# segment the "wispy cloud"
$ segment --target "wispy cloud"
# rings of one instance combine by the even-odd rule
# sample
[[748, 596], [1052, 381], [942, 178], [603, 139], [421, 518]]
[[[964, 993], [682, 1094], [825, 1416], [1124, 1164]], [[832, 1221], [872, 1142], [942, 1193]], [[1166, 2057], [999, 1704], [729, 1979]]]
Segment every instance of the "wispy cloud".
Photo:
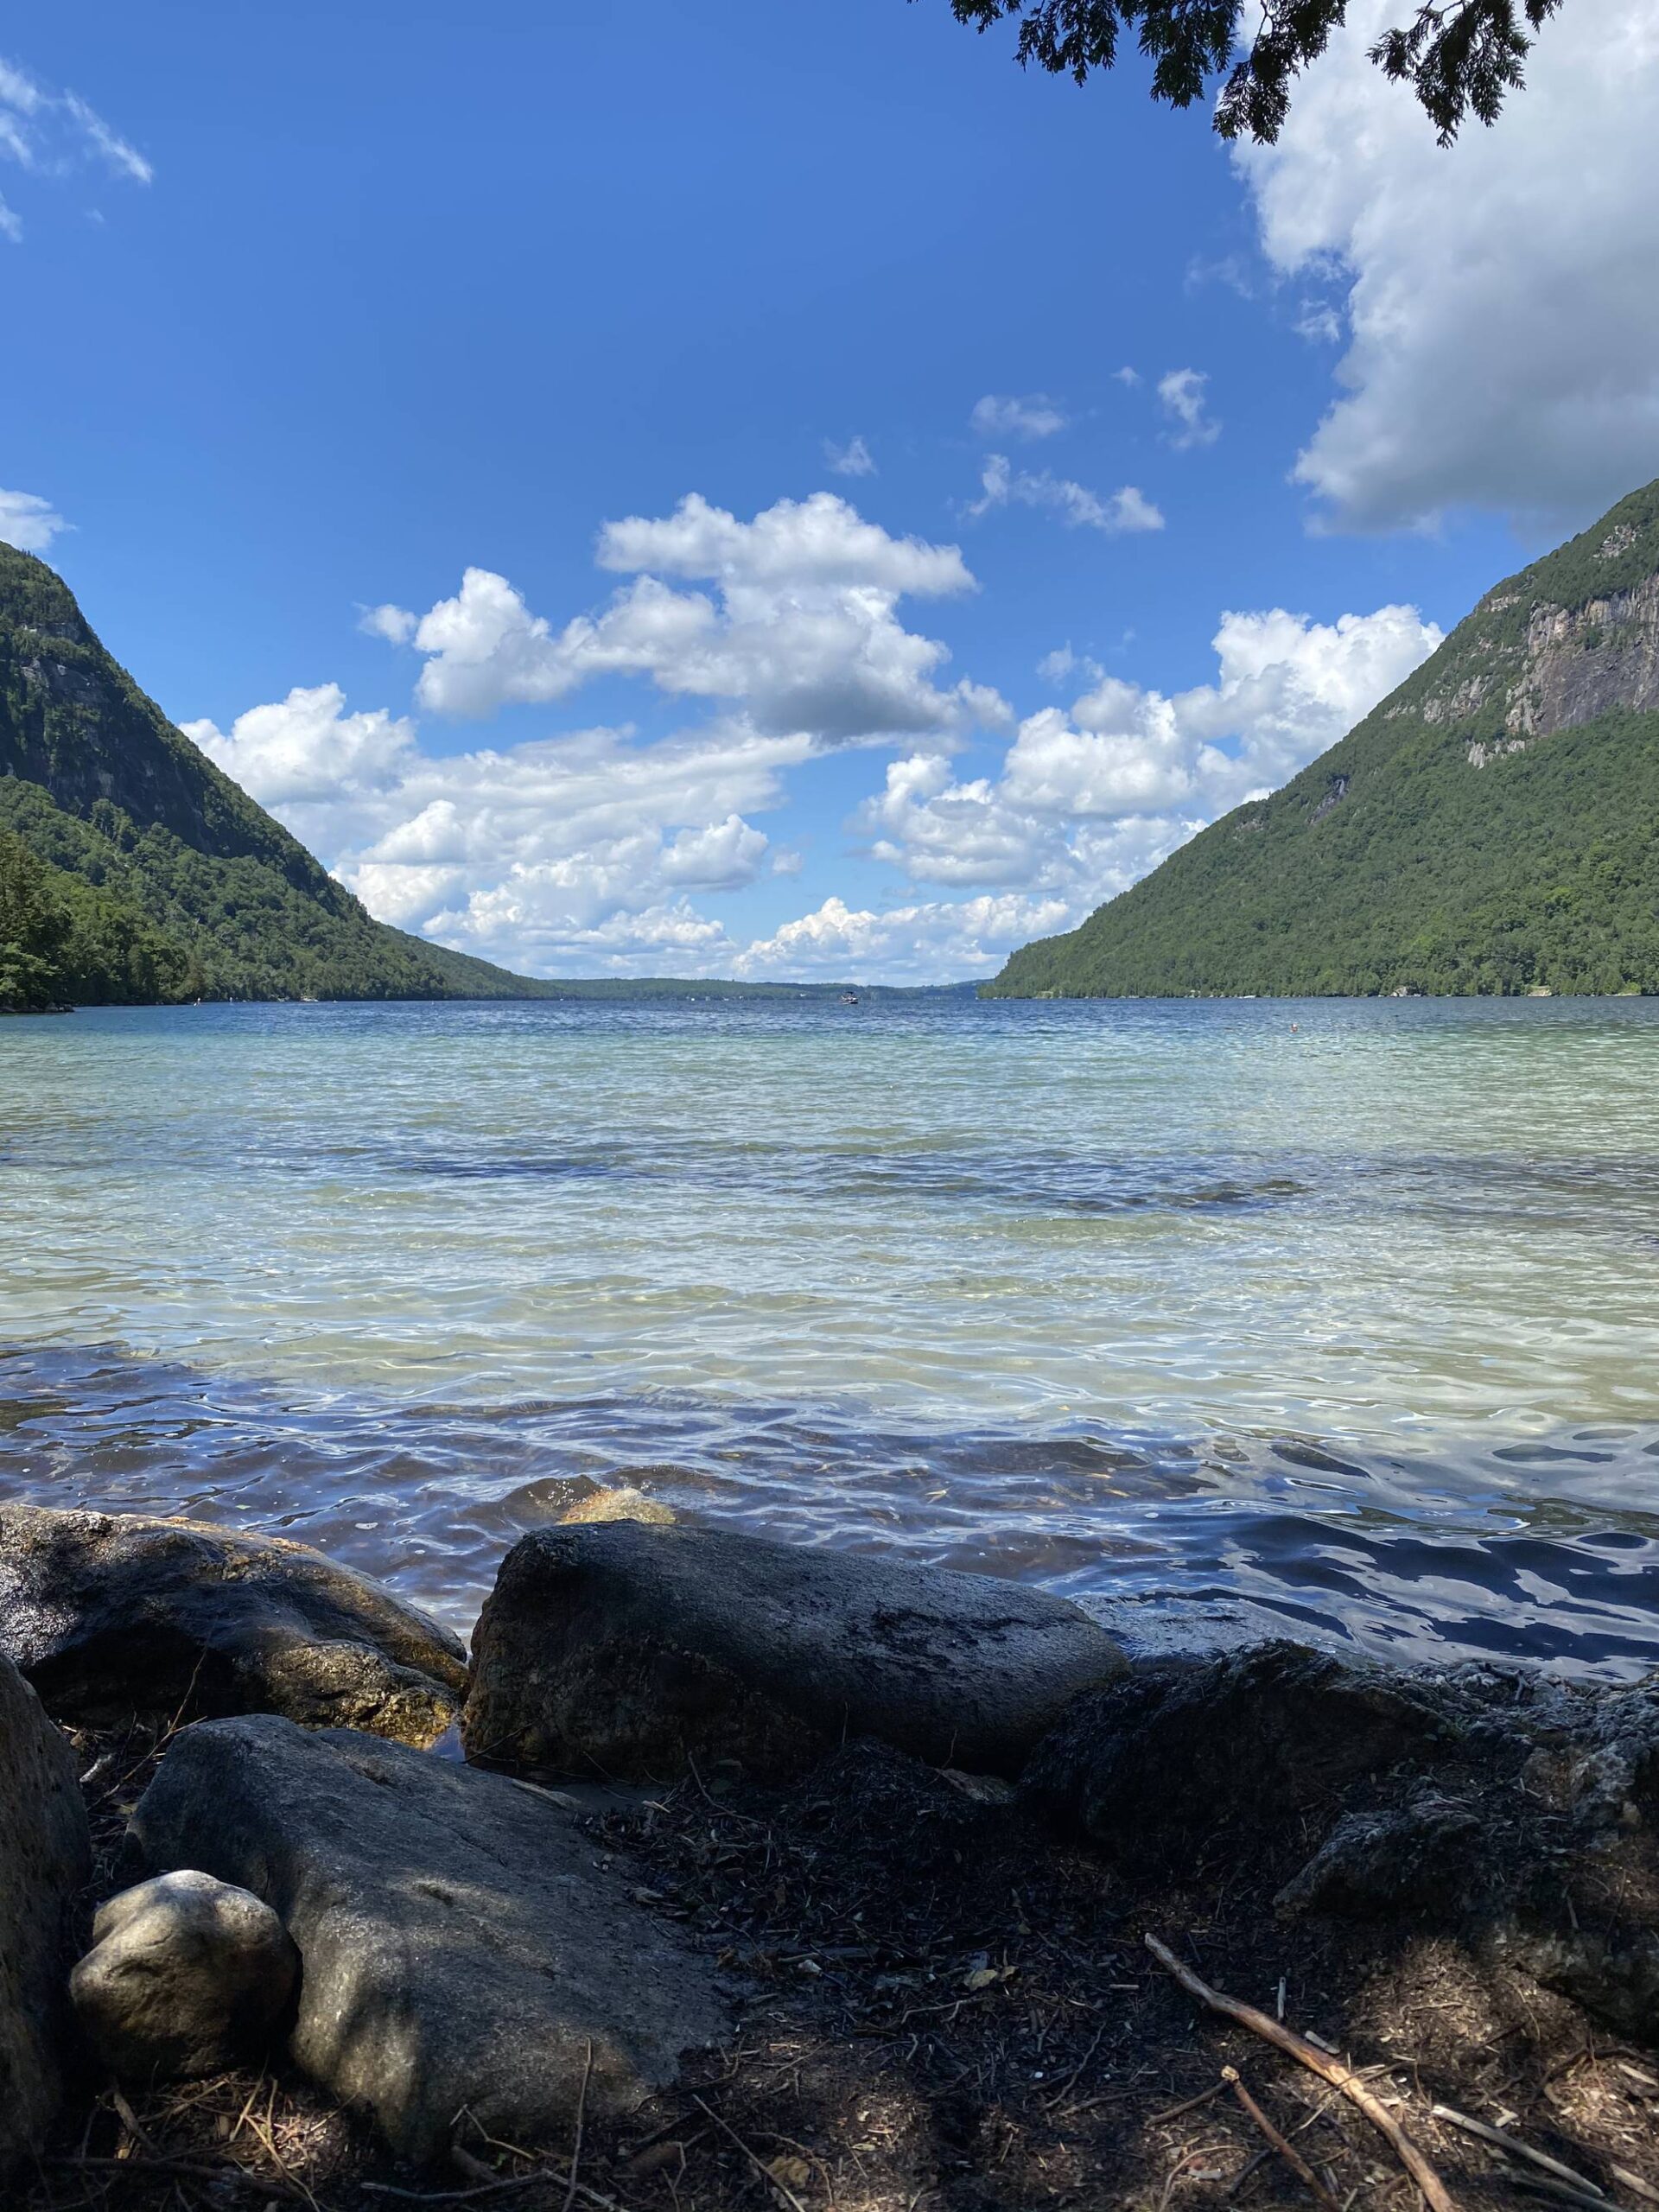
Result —
[[864, 436], [856, 434], [845, 446], [838, 446], [828, 439], [823, 442], [823, 453], [826, 464], [833, 473], [849, 477], [868, 477], [878, 474], [877, 465]]
[[[53, 92], [41, 85], [18, 64], [0, 58], [0, 157], [41, 181], [60, 181], [91, 165], [127, 181], [148, 185], [155, 175], [151, 163], [74, 91]], [[23, 222], [15, 208], [0, 198], [0, 235], [16, 244], [23, 238]]]
[[1168, 441], [1178, 451], [1213, 444], [1220, 434], [1221, 423], [1207, 413], [1205, 397], [1208, 374], [1188, 367], [1169, 372], [1160, 378], [1156, 390], [1166, 416], [1176, 426], [1168, 435]]
[[1046, 393], [1033, 393], [1023, 397], [985, 395], [976, 404], [970, 416], [972, 429], [986, 438], [1011, 435], [1030, 440], [1039, 440], [1054, 435], [1068, 427], [1068, 416]]
[[57, 535], [71, 527], [44, 498], [27, 493], [0, 490], [0, 541], [22, 550], [37, 553], [43, 552]]
[[412, 640], [418, 624], [418, 617], [410, 611], [391, 603], [384, 603], [377, 606], [359, 607], [357, 627], [361, 632], [395, 645], [405, 645]]
[[1015, 470], [1005, 455], [990, 454], [981, 474], [982, 497], [969, 506], [968, 514], [976, 518], [1010, 503], [1056, 512], [1067, 526], [1092, 528], [1110, 533], [1151, 531], [1165, 528], [1163, 513], [1134, 486], [1123, 486], [1104, 499], [1081, 484], [1050, 473]]

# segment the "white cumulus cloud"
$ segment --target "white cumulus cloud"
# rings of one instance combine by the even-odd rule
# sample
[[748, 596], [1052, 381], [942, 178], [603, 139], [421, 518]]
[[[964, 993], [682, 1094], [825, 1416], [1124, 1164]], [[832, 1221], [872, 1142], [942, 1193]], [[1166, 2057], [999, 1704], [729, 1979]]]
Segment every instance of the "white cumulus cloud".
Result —
[[807, 734], [827, 744], [868, 741], [894, 733], [948, 737], [1007, 711], [993, 692], [963, 683], [942, 690], [934, 679], [948, 656], [944, 645], [904, 628], [894, 612], [903, 596], [946, 596], [976, 588], [957, 547], [891, 535], [838, 497], [822, 492], [803, 501], [782, 500], [747, 522], [693, 494], [666, 518], [632, 517], [605, 525], [596, 546], [599, 566], [629, 576], [596, 614], [578, 614], [556, 629], [503, 576], [478, 568], [467, 570], [459, 592], [420, 618], [412, 641], [426, 658], [416, 692], [421, 705], [441, 715], [484, 716], [507, 702], [553, 702], [603, 675], [644, 677], [666, 694], [718, 701], [741, 710], [760, 731]]
[[415, 735], [412, 723], [381, 709], [348, 714], [340, 686], [327, 683], [314, 687], [295, 687], [282, 702], [254, 707], [236, 718], [228, 734], [207, 720], [181, 724], [186, 734], [244, 789], [262, 804], [283, 809], [314, 802], [331, 806], [388, 790], [410, 757]]
[[[1296, 472], [1336, 524], [1363, 529], [1423, 526], [1462, 506], [1575, 525], [1659, 470], [1659, 175], [1654, 137], [1659, 107], [1659, 15], [1648, 0], [1583, 0], [1548, 22], [1527, 65], [1528, 82], [1491, 130], [1470, 124], [1451, 149], [1440, 149], [1408, 89], [1385, 81], [1365, 50], [1398, 11], [1389, 0], [1363, 0], [1300, 84], [1277, 144], [1236, 149], [1269, 264], [1287, 279], [1332, 279], [1351, 340], [1336, 371], [1339, 393], [1299, 458]], [[1305, 305], [1300, 327], [1319, 340], [1336, 334], [1336, 308]]]
[[28, 552], [43, 553], [55, 537], [70, 527], [48, 500], [35, 494], [0, 489], [0, 541]]
[[1218, 680], [1169, 696], [1116, 677], [1103, 677], [1065, 709], [1046, 707], [1023, 720], [996, 776], [958, 780], [945, 760], [921, 754], [890, 764], [883, 791], [865, 803], [855, 822], [874, 854], [918, 883], [1008, 887], [1064, 897], [1075, 918], [1137, 877], [1192, 832], [1254, 791], [1274, 786], [1334, 741], [1434, 649], [1440, 633], [1409, 607], [1392, 606], [1325, 625], [1279, 610], [1224, 614], [1214, 638]]
[[770, 840], [746, 815], [779, 803], [783, 773], [810, 755], [810, 738], [769, 738], [728, 719], [649, 745], [624, 730], [590, 729], [508, 747], [437, 756], [422, 749], [412, 721], [380, 709], [351, 712], [338, 684], [303, 687], [238, 716], [227, 733], [207, 720], [181, 726], [228, 774], [294, 830], [378, 917], [514, 966], [555, 969], [575, 963], [621, 966], [671, 951], [729, 962], [735, 950], [721, 926], [694, 912], [688, 896], [738, 890], [767, 870]]
[[738, 956], [733, 972], [745, 980], [773, 977], [925, 982], [988, 976], [1019, 945], [1064, 925], [1068, 911], [1061, 900], [983, 895], [962, 901], [919, 902], [881, 911], [849, 907], [839, 896], [831, 896], [814, 911], [784, 925], [772, 936], [754, 941]]
[[1163, 513], [1134, 486], [1122, 486], [1104, 499], [1081, 484], [1048, 473], [1016, 470], [1005, 455], [988, 454], [981, 474], [982, 496], [966, 510], [975, 519], [1010, 503], [1056, 512], [1067, 526], [1093, 528], [1111, 534], [1161, 530], [1165, 525]]

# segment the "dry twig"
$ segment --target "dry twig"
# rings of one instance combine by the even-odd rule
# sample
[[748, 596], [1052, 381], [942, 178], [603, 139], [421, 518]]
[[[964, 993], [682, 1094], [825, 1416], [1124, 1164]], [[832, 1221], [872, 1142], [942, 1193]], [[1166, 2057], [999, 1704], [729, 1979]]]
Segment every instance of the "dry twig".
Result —
[[578, 2191], [578, 2171], [582, 2153], [586, 2101], [593, 2068], [593, 2044], [590, 2037], [587, 2040], [584, 2069], [579, 2089], [575, 2120], [574, 2138], [568, 2185], [562, 2212], [572, 2212]]
[[699, 2096], [694, 2094], [693, 2100], [723, 2133], [727, 2134], [766, 2182], [785, 2197], [794, 2212], [804, 2212], [804, 2207], [788, 2185], [777, 2177], [766, 2164], [728, 2122]]
[[1325, 2053], [1258, 2009], [1214, 1990], [1149, 1932], [1143, 1940], [1151, 1954], [1179, 1983], [1204, 2005], [1262, 2037], [1341, 2090], [1382, 2133], [1419, 2187], [1433, 2212], [1456, 2212], [1454, 2202], [1438, 2172], [1352, 2069], [1339, 2059]]
[[1262, 2111], [1244, 2084], [1236, 2069], [1230, 2066], [1223, 2069], [1223, 2078], [1232, 2089], [1236, 2100], [1277, 2155], [1289, 2165], [1327, 2212], [1341, 2212], [1336, 2199], [1301, 2153], [1290, 2144]]
[[1432, 2107], [1432, 2116], [1534, 2164], [1595, 2198], [1605, 2202], [1605, 2192], [1594, 2182], [1548, 2155], [1535, 2149], [1504, 2130], [1474, 2118], [1439, 2102]]

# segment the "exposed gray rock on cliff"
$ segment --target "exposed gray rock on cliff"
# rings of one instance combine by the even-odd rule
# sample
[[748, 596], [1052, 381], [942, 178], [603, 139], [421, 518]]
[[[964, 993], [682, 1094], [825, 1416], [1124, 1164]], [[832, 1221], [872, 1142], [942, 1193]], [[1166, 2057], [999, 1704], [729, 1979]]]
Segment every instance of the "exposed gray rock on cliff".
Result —
[[51, 1713], [99, 1726], [142, 1711], [276, 1712], [310, 1726], [347, 1725], [421, 1745], [435, 1741], [455, 1719], [467, 1678], [464, 1648], [450, 1632], [377, 1585], [302, 1545], [181, 1520], [109, 1515], [15, 1504], [0, 1507], [0, 1648], [34, 1683]]
[[3, 2175], [40, 2145], [58, 2105], [65, 1979], [73, 1952], [74, 1905], [90, 1872], [90, 1837], [72, 1745], [48, 1718], [35, 1694], [10, 1662], [0, 1656], [0, 2175]]
[[302, 1976], [291, 2049], [301, 2067], [340, 2099], [366, 2109], [399, 2153], [421, 2159], [439, 2155], [463, 2110], [496, 2137], [534, 2145], [567, 2133], [584, 2086], [590, 2114], [616, 2114], [673, 2079], [683, 2051], [728, 2036], [731, 2020], [705, 1961], [639, 1907], [571, 1816], [536, 1789], [345, 1730], [307, 1732], [276, 1717], [251, 1716], [197, 1725], [177, 1739], [132, 1819], [133, 1839], [152, 1867], [197, 1866], [258, 1892], [279, 1914], [302, 1955]]
[[626, 1523], [542, 1529], [523, 1538], [505, 1560], [476, 1630], [474, 1673], [463, 1725], [469, 1755], [537, 1770], [651, 1778], [729, 1758], [756, 1776], [793, 1774], [847, 1737], [873, 1736], [936, 1764], [1011, 1775], [1076, 1695], [1126, 1670], [1116, 1643], [1077, 1608], [1047, 1593], [999, 1580], [686, 1526], [652, 1527]]
[[1651, 576], [1632, 588], [1569, 610], [1547, 604], [1534, 607], [1528, 622], [1522, 668], [1510, 691], [1505, 725], [1512, 735], [1535, 737], [1589, 722], [1616, 707], [1639, 712], [1659, 708], [1659, 576]]

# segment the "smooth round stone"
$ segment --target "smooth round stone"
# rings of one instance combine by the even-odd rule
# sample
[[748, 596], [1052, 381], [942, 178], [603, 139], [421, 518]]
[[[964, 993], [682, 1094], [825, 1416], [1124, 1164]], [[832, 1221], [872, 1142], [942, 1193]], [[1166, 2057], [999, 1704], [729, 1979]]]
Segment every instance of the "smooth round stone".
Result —
[[83, 2035], [94, 2055], [123, 2078], [149, 2080], [217, 2071], [259, 2050], [293, 1994], [300, 1974], [300, 1955], [276, 1911], [253, 1893], [197, 1871], [184, 1870], [162, 1875], [118, 1895], [101, 1907], [93, 1923], [94, 1945], [73, 1970], [69, 1990]]

